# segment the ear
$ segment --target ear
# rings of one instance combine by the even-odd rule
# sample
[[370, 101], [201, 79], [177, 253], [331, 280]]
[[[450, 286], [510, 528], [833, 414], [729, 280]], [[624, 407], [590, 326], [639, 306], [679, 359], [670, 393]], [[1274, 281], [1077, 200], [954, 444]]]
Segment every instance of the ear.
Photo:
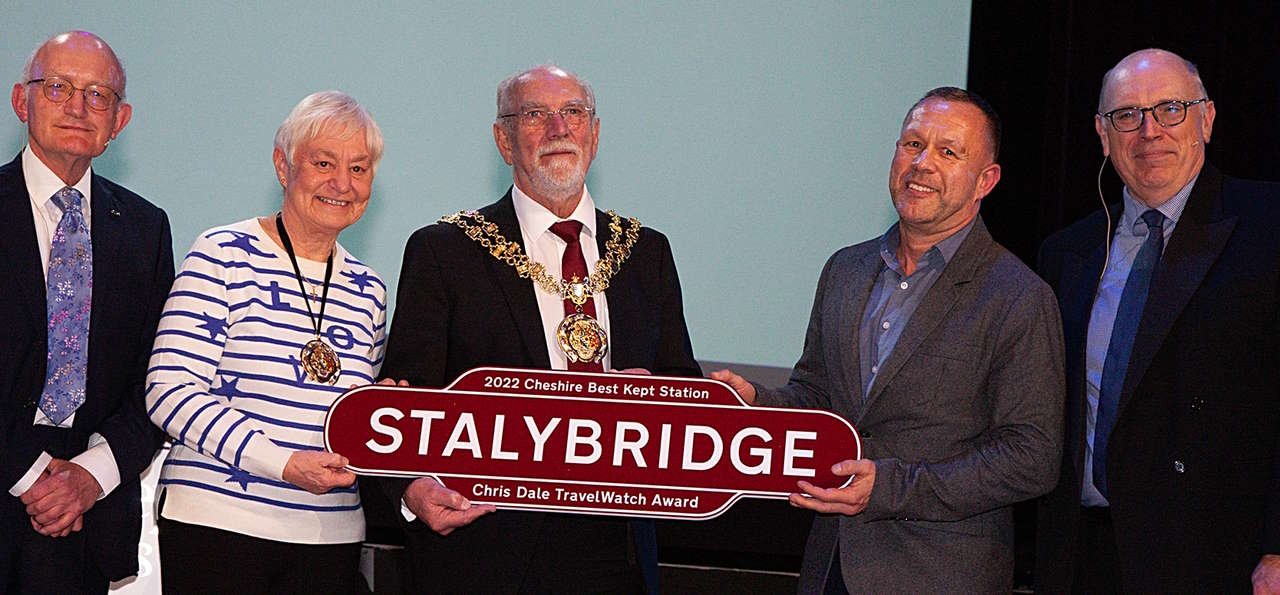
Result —
[[28, 119], [28, 109], [26, 97], [26, 86], [21, 83], [15, 83], [12, 90], [11, 99], [12, 106], [15, 113], [21, 122], [26, 123]]
[[506, 164], [513, 165], [513, 150], [507, 130], [503, 124], [496, 121], [493, 125], [493, 131], [495, 143]]
[[120, 132], [124, 129], [131, 119], [132, 111], [131, 103], [121, 103], [117, 108], [115, 115], [111, 134], [111, 138], [115, 139]]
[[588, 155], [590, 161], [594, 160], [598, 146], [598, 137], [600, 129], [600, 118], [594, 118], [592, 129], [590, 154]]
[[1209, 143], [1211, 136], [1213, 125], [1216, 115], [1216, 111], [1213, 100], [1205, 101], [1205, 106], [1202, 119], [1202, 134], [1205, 144]]
[[997, 184], [1001, 177], [1001, 166], [997, 163], [993, 163], [989, 165], [979, 174], [978, 183], [975, 190], [975, 201], [979, 201], [989, 194]]
[[1102, 149], [1104, 156], [1109, 156], [1109, 138], [1107, 134], [1103, 117], [1095, 114], [1095, 129], [1101, 141]]
[[284, 187], [288, 178], [289, 170], [288, 163], [282, 150], [275, 147], [272, 158], [278, 181]]

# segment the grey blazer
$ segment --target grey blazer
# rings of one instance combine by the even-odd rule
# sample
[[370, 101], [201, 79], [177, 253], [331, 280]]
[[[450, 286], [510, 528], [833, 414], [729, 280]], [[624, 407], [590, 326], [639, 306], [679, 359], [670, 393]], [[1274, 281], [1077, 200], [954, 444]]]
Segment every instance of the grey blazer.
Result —
[[875, 483], [866, 510], [856, 516], [817, 515], [807, 543], [799, 586], [801, 593], [821, 593], [837, 543], [844, 582], [850, 592], [1009, 592], [1012, 586], [1014, 534], [1011, 504], [1049, 492], [1056, 482], [1063, 436], [1064, 350], [1058, 309], [1052, 290], [1018, 259], [994, 242], [980, 218], [914, 313], [866, 398], [862, 397], [858, 328], [875, 278], [883, 264], [877, 239], [839, 250], [828, 260], [819, 281], [803, 352], [786, 387], [757, 390], [760, 404], [828, 409], [852, 421], [863, 439], [863, 457], [876, 463]]

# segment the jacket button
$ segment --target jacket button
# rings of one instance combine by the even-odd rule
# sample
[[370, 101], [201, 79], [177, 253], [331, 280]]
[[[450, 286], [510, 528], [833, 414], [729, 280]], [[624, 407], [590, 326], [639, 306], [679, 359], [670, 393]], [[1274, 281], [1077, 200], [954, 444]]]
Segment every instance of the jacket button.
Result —
[[1198, 397], [1192, 399], [1191, 404], [1191, 409], [1194, 411], [1199, 411], [1203, 408], [1205, 404], [1205, 399]]
[[1173, 465], [1175, 472], [1180, 473], [1180, 474], [1185, 472], [1185, 467], [1184, 463], [1180, 460], [1175, 460]]

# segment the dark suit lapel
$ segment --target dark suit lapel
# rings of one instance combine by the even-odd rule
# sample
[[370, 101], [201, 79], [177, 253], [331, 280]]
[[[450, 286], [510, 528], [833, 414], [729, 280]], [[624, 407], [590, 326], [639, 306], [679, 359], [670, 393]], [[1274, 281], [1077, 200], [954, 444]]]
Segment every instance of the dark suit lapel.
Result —
[[929, 290], [910, 319], [877, 377], [866, 399], [865, 410], [870, 410], [875, 400], [938, 325], [943, 321], [954, 306], [959, 295], [957, 286], [971, 281], [977, 266], [993, 242], [983, 222], [979, 219], [933, 286]]
[[860, 353], [860, 328], [862, 316], [878, 273], [884, 265], [878, 249], [872, 248], [857, 258], [851, 269], [838, 273], [826, 282], [828, 287], [840, 293], [835, 296], [839, 307], [834, 328], [821, 329], [825, 336], [837, 337], [838, 354], [841, 359], [841, 366], [828, 369], [828, 373], [835, 382], [836, 394], [850, 395], [852, 410], [856, 412], [854, 422], [860, 420], [864, 411]]
[[1202, 171], [1160, 262], [1150, 288], [1126, 373], [1118, 407], [1117, 420], [1122, 415], [1126, 405], [1173, 325], [1222, 251], [1235, 226], [1235, 216], [1225, 217], [1220, 213], [1222, 180], [1218, 171], [1207, 164]]
[[[1106, 256], [1107, 238], [1113, 233], [1109, 222], [1099, 221], [1107, 225], [1107, 229], [1092, 229], [1087, 231], [1082, 244], [1078, 246], [1078, 251], [1066, 252], [1062, 271], [1056, 287], [1064, 321], [1064, 341], [1067, 346], [1067, 408], [1067, 446], [1072, 449], [1072, 459], [1078, 478], [1082, 472], [1085, 437], [1086, 401], [1086, 360], [1089, 320]], [[1119, 208], [1114, 208], [1113, 220], [1119, 220]]]
[[[638, 338], [637, 333], [646, 333], [658, 330], [641, 327], [647, 308], [643, 301], [648, 294], [636, 274], [633, 259], [640, 257], [633, 248], [632, 255], [628, 258], [610, 281], [606, 294], [609, 318], [610, 338], [609, 346], [611, 362], [615, 368], [638, 367], [653, 356], [635, 352], [650, 344]], [[613, 236], [609, 226], [611, 218], [597, 208], [595, 238], [600, 259], [607, 254], [606, 243]], [[627, 223], [623, 221], [623, 230], [627, 229]]]
[[[488, 271], [506, 299], [533, 368], [545, 369], [550, 367], [549, 356], [532, 280], [519, 277], [514, 268], [485, 253]], [[497, 225], [501, 234], [508, 240], [523, 243], [510, 189], [501, 200], [481, 210], [482, 215], [489, 221]]]
[[0, 204], [9, 216], [0, 221], [0, 252], [10, 261], [8, 265], [15, 271], [16, 277], [4, 281], [22, 295], [22, 302], [29, 310], [28, 315], [19, 317], [39, 326], [42, 337], [47, 331], [47, 313], [45, 289], [45, 282], [28, 193], [19, 156], [0, 169]]
[[[110, 343], [117, 339], [108, 332], [94, 332], [94, 329], [107, 329], [106, 320], [112, 317], [115, 309], [129, 306], [118, 302], [115, 297], [129, 294], [129, 284], [138, 281], [125, 273], [128, 268], [120, 259], [137, 252], [128, 245], [129, 239], [127, 229], [131, 213], [126, 212], [117, 198], [96, 174], [91, 181], [90, 215], [93, 269], [93, 283], [91, 298], [88, 375], [86, 379], [86, 391], [92, 395], [103, 382], [103, 377], [119, 374], [108, 362], [113, 359], [107, 354], [118, 347]], [[84, 407], [92, 407], [101, 400], [87, 399]]]

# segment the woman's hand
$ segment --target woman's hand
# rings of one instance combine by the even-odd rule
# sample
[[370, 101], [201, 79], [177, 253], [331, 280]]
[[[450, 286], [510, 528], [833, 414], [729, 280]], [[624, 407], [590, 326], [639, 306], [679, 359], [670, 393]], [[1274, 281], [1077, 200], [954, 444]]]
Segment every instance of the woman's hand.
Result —
[[356, 475], [344, 468], [350, 463], [347, 458], [339, 454], [321, 451], [298, 451], [293, 453], [286, 464], [282, 475], [284, 480], [314, 494], [324, 494], [335, 488], [352, 486], [355, 481]]

